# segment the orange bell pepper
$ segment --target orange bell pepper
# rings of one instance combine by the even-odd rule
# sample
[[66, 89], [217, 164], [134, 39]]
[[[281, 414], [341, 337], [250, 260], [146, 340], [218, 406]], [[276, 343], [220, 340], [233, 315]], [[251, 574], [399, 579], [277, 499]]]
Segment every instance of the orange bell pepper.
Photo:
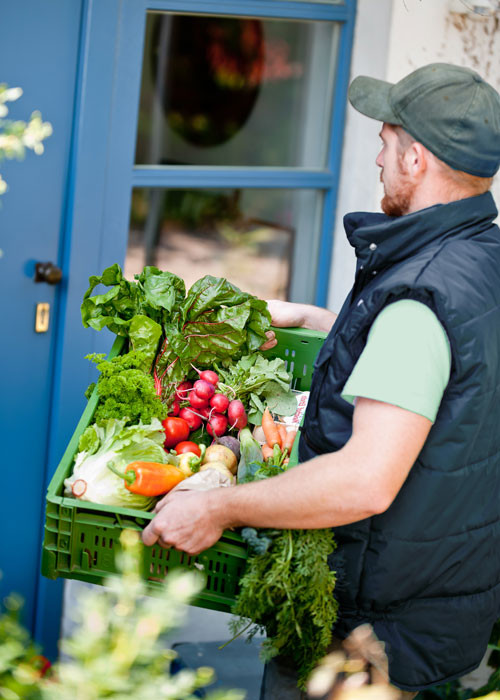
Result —
[[133, 493], [149, 497], [153, 497], [162, 495], [168, 492], [185, 478], [186, 478], [182, 471], [176, 466], [169, 464], [136, 461], [128, 464], [124, 473], [117, 470], [114, 466], [112, 462], [108, 462], [107, 467], [112, 471], [125, 480], [125, 488]]

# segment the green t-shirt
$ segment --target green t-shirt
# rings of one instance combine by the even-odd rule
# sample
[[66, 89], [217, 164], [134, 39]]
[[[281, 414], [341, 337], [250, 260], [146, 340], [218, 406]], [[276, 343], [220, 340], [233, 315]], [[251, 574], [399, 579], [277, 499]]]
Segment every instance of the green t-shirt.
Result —
[[368, 398], [395, 405], [421, 415], [434, 422], [450, 375], [451, 355], [449, 341], [443, 327], [431, 309], [424, 304], [413, 300], [402, 300], [386, 306], [377, 316], [369, 332], [367, 343], [343, 389], [342, 398], [353, 404], [356, 397]]

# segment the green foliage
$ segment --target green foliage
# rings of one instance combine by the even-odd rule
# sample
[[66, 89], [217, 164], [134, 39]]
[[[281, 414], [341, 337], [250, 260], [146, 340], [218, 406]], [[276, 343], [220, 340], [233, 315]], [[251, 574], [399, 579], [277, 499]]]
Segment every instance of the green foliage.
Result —
[[5, 610], [0, 616], [0, 697], [9, 700], [17, 700], [21, 698], [27, 698], [34, 700], [41, 697], [38, 690], [38, 682], [40, 678], [40, 665], [42, 660], [28, 633], [22, 626], [19, 620], [22, 603], [21, 597], [11, 593], [4, 601]]
[[250, 638], [260, 631], [267, 631], [267, 637], [262, 646], [261, 657], [265, 661], [279, 654], [291, 659], [299, 674], [299, 681], [302, 688], [311, 671], [327, 652], [332, 636], [332, 628], [337, 616], [337, 604], [334, 597], [335, 573], [328, 568], [327, 558], [335, 546], [331, 530], [285, 530], [281, 531], [264, 531], [264, 536], [272, 538], [272, 544], [264, 554], [254, 554], [249, 557], [245, 574], [240, 583], [241, 589], [232, 613], [241, 617], [233, 622], [233, 631], [240, 634], [248, 625], [249, 620], [253, 623], [248, 633]]
[[[107, 327], [116, 334], [129, 337], [133, 348], [147, 352], [151, 360], [156, 353], [160, 336], [164, 340], [156, 368], [158, 376], [166, 375], [165, 382], [176, 382], [186, 377], [195, 361], [198, 367], [209, 367], [228, 358], [236, 359], [257, 350], [266, 340], [265, 332], [270, 328], [270, 317], [266, 302], [240, 290], [225, 279], [206, 276], [194, 283], [186, 295], [183, 280], [169, 272], [163, 272], [154, 267], [145, 267], [142, 273], [136, 276], [136, 282], [130, 282], [123, 278], [121, 268], [116, 264], [104, 270], [101, 276], [92, 276], [89, 280], [90, 286], [85, 294], [81, 308], [83, 325], [98, 330]], [[92, 296], [93, 291], [100, 284], [111, 288], [106, 292]]]
[[99, 400], [94, 417], [96, 422], [112, 418], [120, 419], [127, 418], [127, 423], [133, 425], [139, 422], [150, 423], [153, 418], [164, 419], [167, 414], [167, 408], [156, 394], [153, 378], [147, 372], [148, 365], [146, 353], [137, 351], [132, 351], [126, 354], [118, 356], [109, 361], [103, 359], [104, 355], [90, 355], [86, 357], [96, 363], [100, 374], [97, 384]]
[[[21, 650], [17, 655], [12, 650], [9, 671], [9, 681], [16, 676], [21, 678], [19, 688], [12, 692], [4, 685], [0, 685], [0, 697], [9, 700], [24, 698], [31, 700], [100, 700], [107, 697], [116, 700], [195, 700], [194, 691], [210, 684], [214, 678], [213, 670], [205, 667], [171, 674], [171, 665], [176, 653], [166, 647], [165, 636], [182, 623], [185, 613], [185, 605], [202, 589], [203, 577], [195, 572], [171, 573], [161, 591], [153, 593], [147, 591], [140, 574], [140, 554], [142, 547], [137, 533], [129, 530], [122, 534], [123, 551], [118, 560], [120, 574], [109, 579], [105, 588], [91, 588], [82, 594], [73, 612], [76, 628], [71, 637], [63, 642], [62, 646], [67, 658], [54, 665], [49, 678], [37, 678], [34, 684], [17, 662], [29, 658], [33, 651], [27, 634], [18, 627], [4, 630], [7, 618], [0, 618], [0, 632], [8, 642], [7, 650], [13, 649], [19, 637]], [[244, 692], [234, 690], [206, 695], [208, 700], [243, 700]], [[7, 655], [1, 645], [0, 667]], [[0, 681], [4, 682], [4, 676], [0, 669]]]
[[234, 393], [236, 398], [240, 399], [244, 404], [249, 406], [248, 415], [249, 422], [257, 425], [261, 423], [264, 410], [266, 406], [274, 413], [281, 415], [291, 415], [296, 411], [297, 405], [296, 397], [290, 389], [291, 375], [287, 372], [285, 360], [279, 358], [269, 359], [259, 354], [255, 353], [243, 357], [236, 363], [228, 363], [227, 369], [216, 367], [224, 384], [230, 387]]
[[[257, 632], [266, 631], [267, 637], [262, 646], [261, 657], [265, 662], [278, 654], [289, 658], [298, 671], [300, 687], [304, 688], [308, 676], [317, 663], [325, 656], [332, 638], [332, 629], [337, 617], [338, 605], [334, 597], [336, 575], [328, 566], [328, 557], [336, 547], [331, 529], [311, 530], [279, 530], [244, 528], [241, 534], [253, 552], [248, 559], [245, 573], [240, 582], [240, 591], [232, 612], [240, 618], [232, 622], [233, 633], [240, 634], [249, 629], [248, 635], [251, 639]], [[240, 434], [241, 454], [238, 470], [238, 478], [246, 482], [273, 477], [285, 470], [283, 465], [260, 461], [262, 451], [246, 427]], [[279, 463], [281, 458], [279, 447], [274, 455]]]

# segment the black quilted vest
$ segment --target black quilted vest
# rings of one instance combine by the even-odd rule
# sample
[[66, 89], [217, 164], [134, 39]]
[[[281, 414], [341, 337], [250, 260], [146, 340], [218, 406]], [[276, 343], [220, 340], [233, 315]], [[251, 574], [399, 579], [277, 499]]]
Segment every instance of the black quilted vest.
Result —
[[430, 306], [446, 329], [452, 352], [451, 376], [431, 432], [403, 487], [387, 512], [334, 530], [342, 560], [337, 595], [340, 605], [340, 618], [335, 631], [342, 638], [359, 623], [370, 622], [388, 651], [391, 681], [406, 690], [416, 690], [456, 678], [475, 668], [483, 657], [492, 627], [500, 612], [500, 229], [492, 223], [498, 213], [490, 193], [438, 206], [394, 219], [381, 214], [356, 213], [345, 216], [346, 232], [358, 258], [355, 283], [317, 359], [299, 452], [301, 461], [342, 448], [351, 435], [353, 407], [339, 397], [343, 387], [365, 345], [369, 330], [380, 309], [398, 299], [416, 299]]

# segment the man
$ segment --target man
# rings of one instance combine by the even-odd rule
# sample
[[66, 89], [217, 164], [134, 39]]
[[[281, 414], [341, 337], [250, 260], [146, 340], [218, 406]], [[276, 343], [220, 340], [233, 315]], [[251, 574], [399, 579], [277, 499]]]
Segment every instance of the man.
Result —
[[[472, 70], [445, 64], [434, 64], [418, 69], [395, 85], [364, 77], [353, 80], [348, 96], [355, 109], [382, 122], [382, 148], [377, 160], [384, 186], [383, 214], [356, 213], [345, 216], [346, 232], [358, 258], [355, 284], [339, 315], [313, 307], [271, 301], [273, 323], [331, 330], [317, 359], [305, 421], [299, 446], [300, 465], [277, 478], [227, 489], [165, 497], [157, 507], [158, 514], [144, 532], [143, 540], [196, 553], [212, 545], [228, 527], [333, 528], [344, 563], [338, 593], [340, 616], [334, 632], [341, 639], [360, 623], [369, 622], [387, 648], [391, 681], [401, 689], [412, 692], [461, 676], [476, 667], [483, 656], [494, 621], [500, 614], [500, 230], [492, 223], [498, 213], [488, 188], [500, 164], [500, 96]], [[268, 688], [263, 697], [299, 697]]]

